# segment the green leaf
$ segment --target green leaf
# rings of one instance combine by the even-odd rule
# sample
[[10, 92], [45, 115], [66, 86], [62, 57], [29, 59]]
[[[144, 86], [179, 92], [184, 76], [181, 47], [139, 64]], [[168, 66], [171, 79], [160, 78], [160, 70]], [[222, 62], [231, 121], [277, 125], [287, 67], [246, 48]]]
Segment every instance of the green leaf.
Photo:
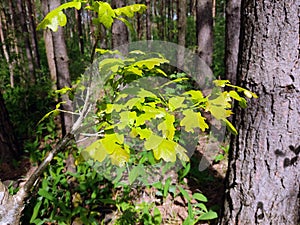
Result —
[[180, 126], [185, 126], [185, 130], [188, 132], [194, 132], [193, 128], [198, 128], [198, 127], [203, 131], [205, 131], [205, 129], [209, 128], [207, 123], [205, 122], [206, 118], [202, 117], [201, 113], [199, 112], [194, 112], [194, 111], [190, 109], [186, 109], [188, 110], [183, 111], [183, 115], [185, 116], [181, 122], [180, 121]]
[[156, 206], [154, 209], [153, 215], [154, 213], [153, 218], [154, 216], [154, 224], [162, 224], [162, 217], [160, 211]]
[[139, 176], [143, 176], [145, 174], [144, 171], [143, 165], [136, 165], [138, 166], [133, 166], [133, 167], [129, 173], [128, 180], [129, 178], [129, 183], [130, 185], [134, 183], [134, 182]]
[[151, 135], [153, 132], [151, 130], [147, 129], [148, 128], [143, 129], [139, 127], [136, 128], [136, 132], [140, 137], [142, 139], [148, 139]]
[[107, 154], [103, 145], [102, 144], [101, 140], [98, 140], [96, 141], [90, 145], [85, 149], [81, 152], [85, 159], [86, 157], [86, 156], [93, 159], [94, 160], [101, 162], [106, 158]]
[[43, 197], [51, 201], [54, 201], [55, 198], [47, 191], [44, 189], [39, 189], [38, 194]]
[[191, 198], [187, 191], [180, 186], [178, 186], [178, 188], [180, 192], [185, 199], [189, 201], [191, 201]]
[[216, 86], [223, 87], [224, 87], [228, 84], [230, 84], [230, 81], [228, 80], [214, 80], [213, 82]]
[[230, 97], [231, 97], [236, 100], [239, 101], [241, 101], [241, 97], [239, 95], [236, 91], [230, 91], [229, 93]]
[[99, 14], [98, 15], [97, 21], [105, 26], [105, 28], [110, 29], [113, 23], [114, 19], [116, 16], [115, 12], [108, 3], [104, 2], [103, 2], [98, 1], [94, 3], [95, 5], [93, 6], [95, 11]]
[[149, 69], [150, 70], [154, 68], [156, 66], [160, 66], [160, 65], [165, 63], [169, 63], [169, 61], [165, 59], [161, 58], [149, 58], [151, 59], [147, 59], [139, 61], [133, 64], [133, 65], [141, 68], [145, 67]]
[[157, 99], [158, 98], [153, 92], [146, 90], [142, 88], [141, 88], [137, 95], [138, 96], [142, 98], [147, 98], [145, 97]]
[[207, 199], [203, 194], [199, 193], [195, 193], [194, 195], [193, 193], [193, 198], [199, 201], [205, 202], [209, 201]]
[[137, 116], [136, 117], [136, 112], [134, 111], [132, 112], [128, 111], [124, 111], [119, 114], [120, 116], [120, 122], [116, 125], [119, 129], [123, 129], [127, 126], [133, 125], [133, 123], [134, 123]]
[[112, 72], [116, 73], [119, 69], [119, 68], [124, 66], [124, 61], [122, 59], [116, 58], [106, 58], [108, 59], [103, 59], [99, 64], [99, 69], [101, 74], [105, 76]]
[[164, 121], [161, 122], [158, 126], [158, 130], [161, 130], [164, 138], [166, 138], [170, 140], [173, 140], [175, 134], [175, 130], [176, 130], [174, 126], [175, 118], [175, 116], [171, 114], [166, 114], [165, 118], [164, 116]]
[[238, 133], [234, 126], [233, 126], [231, 122], [226, 119], [223, 120], [226, 122], [227, 127], [232, 134], [237, 135]]
[[133, 4], [135, 5], [131, 5], [115, 9], [114, 11], [117, 16], [125, 16], [131, 18], [135, 15], [133, 14], [137, 12], [142, 13], [146, 8], [147, 7], [143, 4]]
[[179, 108], [185, 107], [187, 105], [183, 104], [183, 103], [185, 99], [185, 97], [175, 96], [177, 97], [173, 97], [169, 99], [168, 106], [169, 107], [171, 111], [173, 111]]
[[38, 215], [41, 204], [42, 206], [43, 201], [40, 199], [36, 204], [34, 207], [32, 215], [30, 221], [30, 223], [34, 223], [33, 222], [36, 218]]
[[210, 220], [214, 219], [218, 217], [217, 213], [211, 210], [208, 211], [208, 212], [201, 215], [198, 219], [199, 220]]
[[123, 147], [119, 145], [116, 145], [115, 144], [113, 153], [110, 155], [111, 161], [113, 165], [116, 165], [120, 167], [125, 165], [125, 163], [129, 161], [130, 156], [129, 152], [129, 148], [126, 146], [125, 145], [123, 149]]
[[61, 11], [68, 8], [76, 8], [78, 11], [81, 7], [81, 2], [69, 2], [63, 4], [57, 8], [48, 13], [42, 21], [42, 22], [38, 24], [37, 29], [37, 30], [49, 28], [55, 32], [58, 30], [58, 26], [65, 26], [67, 21], [66, 15]]

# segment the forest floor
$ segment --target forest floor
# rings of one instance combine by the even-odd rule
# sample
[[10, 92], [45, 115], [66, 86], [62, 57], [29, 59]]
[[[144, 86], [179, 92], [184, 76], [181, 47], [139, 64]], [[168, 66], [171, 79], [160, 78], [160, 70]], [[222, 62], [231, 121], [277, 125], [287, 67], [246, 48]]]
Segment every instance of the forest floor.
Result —
[[[213, 158], [205, 158], [210, 165], [204, 171], [199, 171], [199, 162], [205, 154], [200, 146], [198, 146], [191, 160], [191, 169], [184, 181], [185, 184], [180, 184], [189, 194], [191, 196], [195, 193], [202, 193], [207, 197], [208, 201], [205, 205], [206, 205], [208, 209], [213, 209], [219, 216], [223, 202], [224, 184], [224, 180], [227, 168], [227, 160], [225, 159], [215, 163]], [[142, 201], [149, 202], [155, 202], [161, 213], [164, 224], [182, 224], [188, 213], [187, 200], [179, 196], [173, 198], [170, 194], [163, 201], [150, 191], [146, 191], [146, 198], [144, 193], [143, 196]], [[29, 170], [33, 168], [28, 158], [24, 158], [19, 162], [17, 167], [4, 163], [0, 164], [0, 178], [5, 185], [17, 187], [22, 180], [21, 177], [25, 175]], [[216, 221], [204, 221], [197, 224], [216, 224]], [[120, 216], [113, 212], [107, 217], [114, 218]], [[113, 220], [108, 224], [113, 224]], [[140, 201], [141, 199], [136, 200]]]

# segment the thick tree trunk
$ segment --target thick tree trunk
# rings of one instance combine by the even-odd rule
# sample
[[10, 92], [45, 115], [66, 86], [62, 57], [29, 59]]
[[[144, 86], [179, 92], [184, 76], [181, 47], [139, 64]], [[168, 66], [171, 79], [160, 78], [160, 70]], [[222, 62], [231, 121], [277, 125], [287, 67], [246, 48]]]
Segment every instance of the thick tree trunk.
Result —
[[239, 49], [240, 27], [241, 2], [241, 0], [227, 0], [226, 3], [226, 34], [225, 41], [226, 39], [225, 52], [225, 73], [226, 79], [228, 79], [232, 84], [236, 84], [237, 76], [238, 55]]
[[236, 113], [237, 117], [236, 124], [239, 133], [233, 140], [231, 146], [232, 152], [230, 158], [224, 216], [222, 224], [286, 224], [295, 225], [299, 224], [300, 194], [300, 175], [299, 170], [300, 161], [299, 157], [300, 149], [300, 101], [299, 32], [299, 11], [300, 1], [289, 0], [283, 1], [256, 0], [252, 1], [244, 1], [242, 6], [243, 12], [242, 16], [241, 45], [241, 57], [239, 73], [241, 77], [241, 85], [259, 94], [259, 99], [252, 100], [247, 108]]
[[213, 46], [213, 27], [212, 6], [212, 0], [197, 0], [196, 5], [196, 27], [197, 41], [198, 49], [197, 51], [199, 56], [208, 66], [212, 66]]
[[13, 128], [9, 118], [8, 112], [5, 106], [4, 100], [1, 93], [0, 94], [0, 162], [3, 163], [7, 163], [9, 164], [15, 160], [19, 157], [19, 153], [17, 141], [15, 136], [14, 135]]
[[[112, 26], [112, 47], [113, 49], [117, 48], [122, 54], [126, 55], [128, 52], [128, 46], [123, 46], [129, 43], [129, 33], [127, 27], [124, 23], [119, 20], [115, 20]], [[124, 7], [126, 4], [125, 0], [113, 0], [112, 2], [112, 6], [113, 8], [117, 8]]]

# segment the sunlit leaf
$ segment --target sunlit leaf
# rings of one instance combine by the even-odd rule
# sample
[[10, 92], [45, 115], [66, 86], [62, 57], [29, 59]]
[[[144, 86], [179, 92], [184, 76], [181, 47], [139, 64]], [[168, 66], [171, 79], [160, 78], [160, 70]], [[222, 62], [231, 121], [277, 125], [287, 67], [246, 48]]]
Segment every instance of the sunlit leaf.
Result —
[[168, 105], [171, 111], [173, 111], [179, 108], [185, 107], [187, 105], [183, 104], [183, 103], [185, 99], [185, 97], [175, 96], [177, 97], [173, 97], [169, 99], [169, 103]]
[[205, 122], [206, 118], [203, 117], [200, 112], [194, 112], [193, 110], [189, 109], [182, 112], [185, 117], [181, 120], [180, 125], [180, 126], [184, 126], [186, 131], [189, 132], [194, 132], [194, 128], [198, 128], [198, 127], [203, 131], [205, 131], [205, 129], [209, 128], [207, 123]]
[[214, 80], [213, 82], [216, 86], [223, 87], [224, 87], [228, 84], [230, 84], [230, 81], [228, 80]]
[[169, 61], [165, 59], [161, 58], [149, 58], [151, 59], [147, 59], [139, 61], [133, 64], [135, 65], [133, 66], [137, 66], [141, 68], [145, 67], [149, 69], [150, 70], [154, 68], [156, 66], [160, 66], [160, 65], [165, 63], [169, 63]]
[[99, 64], [99, 69], [101, 74], [105, 76], [111, 72], [117, 72], [119, 68], [124, 66], [124, 61], [122, 59], [116, 58], [106, 58], [108, 59], [103, 59]]
[[114, 10], [111, 8], [110, 4], [109, 4], [105, 2], [101, 2], [97, 1], [99, 2], [95, 2], [96, 6], [96, 11], [98, 14], [98, 21], [104, 25], [107, 29], [111, 28], [113, 22], [115, 17], [116, 17]]
[[119, 16], [125, 16], [130, 18], [133, 17], [136, 12], [142, 13], [146, 8], [146, 6], [142, 4], [135, 4], [133, 5], [126, 6], [124, 7], [118, 8], [114, 10], [116, 15]]
[[125, 165], [125, 163], [129, 161], [130, 156], [129, 151], [127, 148], [123, 148], [123, 147], [119, 145], [115, 147], [114, 150], [110, 156], [112, 164], [120, 167]]
[[175, 129], [174, 124], [175, 120], [175, 116], [170, 114], [166, 114], [165, 118], [164, 116], [164, 121], [163, 121], [158, 125], [158, 129], [162, 131], [163, 137], [169, 139], [169, 140], [173, 140], [175, 133]]
[[223, 120], [226, 122], [227, 127], [232, 134], [237, 135], [238, 133], [234, 126], [233, 126], [231, 122], [226, 119]]
[[133, 125], [133, 123], [134, 123], [137, 116], [136, 117], [136, 112], [132, 111], [134, 112], [126, 111], [124, 111], [119, 114], [120, 116], [120, 121], [117, 125], [117, 126], [119, 129], [123, 129], [127, 126], [129, 125]]
[[55, 32], [58, 30], [58, 26], [65, 26], [67, 21], [66, 15], [61, 11], [68, 8], [75, 8], [79, 10], [81, 7], [81, 2], [69, 2], [61, 5], [57, 8], [48, 13], [42, 21], [42, 22], [38, 24], [37, 29], [37, 30], [42, 29], [50, 28], [51, 30]]

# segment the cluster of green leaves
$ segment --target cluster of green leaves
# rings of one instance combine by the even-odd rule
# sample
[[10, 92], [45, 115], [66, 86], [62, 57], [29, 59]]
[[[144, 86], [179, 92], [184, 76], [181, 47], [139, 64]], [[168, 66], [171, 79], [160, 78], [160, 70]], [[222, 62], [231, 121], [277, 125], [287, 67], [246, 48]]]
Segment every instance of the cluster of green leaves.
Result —
[[[135, 13], [139, 12], [143, 12], [146, 8], [146, 6], [142, 4], [136, 4], [115, 9], [112, 9], [110, 5], [106, 2], [98, 1], [93, 1], [91, 5], [87, 5], [85, 8], [86, 10], [90, 10], [96, 13], [99, 17], [93, 18], [93, 24], [103, 24], [107, 29], [111, 28], [114, 19], [122, 20], [125, 24], [129, 24], [127, 20], [123, 17], [127, 17], [129, 18], [133, 17]], [[37, 27], [37, 29], [44, 29], [48, 28], [54, 31], [57, 31], [59, 26], [65, 26], [67, 22], [67, 18], [63, 10], [70, 8], [74, 8], [78, 10], [82, 8], [82, 3], [87, 3], [87, 1], [81, 0], [82, 1], [74, 0], [75, 1], [65, 3], [48, 13], [41, 23]]]
[[[168, 61], [162, 57], [158, 58], [144, 58], [140, 60], [136, 57], [129, 57], [125, 59], [115, 58], [109, 58], [102, 60], [99, 64], [100, 74], [109, 74], [107, 85], [109, 86], [106, 96], [111, 96], [111, 98], [102, 99], [99, 104], [99, 109], [98, 113], [99, 121], [98, 130], [103, 130], [106, 135], [85, 149], [84, 154], [88, 154], [92, 158], [100, 162], [109, 156], [113, 165], [123, 166], [130, 160], [130, 146], [125, 140], [125, 134], [129, 133], [131, 138], [135, 139], [138, 138], [144, 142], [144, 150], [153, 152], [154, 157], [157, 161], [161, 159], [167, 162], [175, 162], [177, 157], [182, 161], [188, 161], [189, 159], [184, 148], [180, 144], [175, 141], [175, 131], [178, 130], [194, 133], [195, 129], [200, 129], [202, 132], [209, 128], [206, 118], [202, 115], [202, 112], [209, 112], [213, 117], [227, 125], [227, 126], [232, 133], [237, 134], [236, 130], [227, 118], [231, 115], [232, 99], [237, 100], [242, 107], [246, 107], [247, 102], [245, 98], [241, 96], [241, 92], [247, 97], [258, 97], [254, 94], [247, 90], [230, 84], [229, 80], [218, 80], [214, 81], [215, 87], [210, 95], [206, 96], [199, 90], [188, 90], [180, 94], [176, 93], [168, 93], [164, 91], [164, 88], [173, 83], [180, 83], [183, 79], [176, 79], [147, 90], [145, 87], [140, 87], [138, 83], [133, 83], [133, 87], [128, 87], [122, 91], [117, 89], [120, 85], [129, 84], [134, 80], [146, 76], [155, 74], [168, 77], [159, 67]], [[226, 91], [222, 91], [221, 88], [227, 86], [234, 90]], [[128, 55], [135, 55], [136, 51]]]

